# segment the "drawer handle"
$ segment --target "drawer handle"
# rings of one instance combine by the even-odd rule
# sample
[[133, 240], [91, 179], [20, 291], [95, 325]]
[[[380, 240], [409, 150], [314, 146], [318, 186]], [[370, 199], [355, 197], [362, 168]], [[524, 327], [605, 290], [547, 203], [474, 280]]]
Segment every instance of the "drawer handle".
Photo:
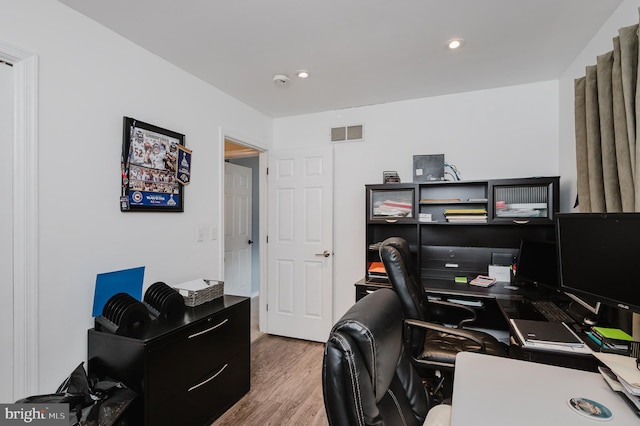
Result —
[[526, 224], [530, 222], [529, 220], [514, 220], [512, 221], [516, 224], [520, 224], [521, 225]]
[[190, 339], [196, 337], [209, 332], [223, 325], [229, 321], [228, 318], [218, 324], [207, 329], [191, 335], [187, 338]]
[[367, 294], [370, 294], [374, 293], [375, 290], [365, 290]]
[[188, 389], [188, 393], [206, 384], [217, 377], [219, 375], [228, 367], [228, 364], [225, 364], [219, 371], [212, 376], [200, 383], [196, 385], [195, 385]]

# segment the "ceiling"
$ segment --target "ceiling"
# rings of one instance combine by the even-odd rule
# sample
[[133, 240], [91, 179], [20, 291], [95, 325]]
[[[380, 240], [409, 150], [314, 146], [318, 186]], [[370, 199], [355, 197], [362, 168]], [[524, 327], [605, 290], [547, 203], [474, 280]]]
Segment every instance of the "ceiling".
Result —
[[[558, 79], [623, 0], [316, 0], [58, 0], [257, 110], [273, 118]], [[464, 48], [455, 51], [445, 49], [445, 41], [460, 36], [466, 41]], [[273, 74], [286, 74], [291, 78], [286, 85], [273, 84]], [[295, 71], [307, 69], [311, 76], [304, 80], [296, 78]]]

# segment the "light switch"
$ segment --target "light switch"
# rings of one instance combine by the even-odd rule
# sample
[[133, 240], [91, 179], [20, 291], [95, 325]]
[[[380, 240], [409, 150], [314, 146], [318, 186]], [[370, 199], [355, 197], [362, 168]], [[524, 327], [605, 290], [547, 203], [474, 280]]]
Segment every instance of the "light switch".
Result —
[[212, 240], [216, 240], [217, 238], [217, 227], [215, 226], [210, 226], [210, 239]]
[[204, 241], [204, 239], [205, 231], [203, 226], [197, 226], [196, 231], [196, 242], [200, 242]]

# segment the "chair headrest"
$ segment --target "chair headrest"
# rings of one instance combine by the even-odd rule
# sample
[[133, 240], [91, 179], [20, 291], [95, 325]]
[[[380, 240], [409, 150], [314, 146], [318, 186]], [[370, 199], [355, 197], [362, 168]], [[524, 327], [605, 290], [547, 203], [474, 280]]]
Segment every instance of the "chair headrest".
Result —
[[404, 238], [398, 237], [389, 237], [382, 242], [380, 249], [386, 246], [390, 246], [396, 248], [399, 252], [400, 256], [401, 255], [408, 270], [411, 271], [413, 261], [411, 256], [410, 247], [408, 243]]
[[380, 249], [380, 256], [393, 289], [397, 294], [400, 299], [405, 318], [427, 320], [426, 311], [423, 307], [424, 295], [421, 283], [417, 283], [410, 274], [401, 252], [393, 245], [389, 244], [385, 245], [383, 244]]
[[334, 326], [331, 332], [339, 332], [348, 335], [357, 346], [371, 378], [376, 400], [380, 401], [391, 384], [395, 374], [397, 364], [402, 352], [402, 319], [403, 315], [400, 302], [394, 291], [390, 289], [379, 289], [360, 300], [348, 310], [342, 318]]

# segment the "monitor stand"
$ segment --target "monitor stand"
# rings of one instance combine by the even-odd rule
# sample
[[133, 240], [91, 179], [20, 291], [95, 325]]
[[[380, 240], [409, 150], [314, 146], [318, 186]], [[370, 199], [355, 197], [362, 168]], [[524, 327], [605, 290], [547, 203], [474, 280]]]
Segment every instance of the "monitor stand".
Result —
[[567, 307], [568, 313], [577, 321], [583, 325], [587, 327], [591, 327], [598, 324], [600, 317], [599, 313], [595, 314], [574, 301], [571, 301]]

